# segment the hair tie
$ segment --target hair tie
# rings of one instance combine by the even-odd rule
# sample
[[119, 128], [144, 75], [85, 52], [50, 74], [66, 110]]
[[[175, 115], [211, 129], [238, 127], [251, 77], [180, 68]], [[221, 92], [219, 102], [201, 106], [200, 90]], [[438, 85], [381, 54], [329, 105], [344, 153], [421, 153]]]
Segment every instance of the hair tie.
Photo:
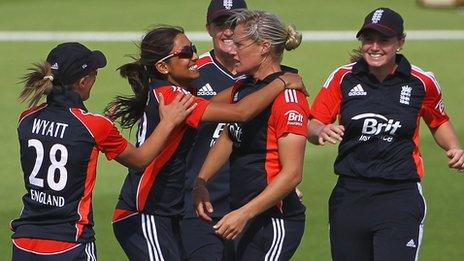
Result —
[[55, 80], [53, 79], [55, 78], [51, 75], [48, 75], [43, 77], [44, 80], [49, 79], [51, 81]]

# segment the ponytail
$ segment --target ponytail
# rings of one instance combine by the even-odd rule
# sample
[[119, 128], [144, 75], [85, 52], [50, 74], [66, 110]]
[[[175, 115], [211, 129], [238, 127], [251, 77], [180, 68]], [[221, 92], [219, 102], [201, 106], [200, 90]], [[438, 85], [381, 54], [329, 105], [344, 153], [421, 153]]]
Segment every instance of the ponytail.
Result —
[[118, 68], [122, 77], [127, 79], [130, 85], [134, 95], [130, 96], [116, 96], [114, 100], [108, 104], [105, 110], [106, 114], [110, 116], [114, 120], [120, 118], [119, 122], [122, 128], [129, 129], [142, 117], [148, 97], [148, 88], [150, 80], [149, 75], [144, 65], [143, 65], [138, 61], [125, 64]]
[[179, 34], [185, 33], [181, 27], [165, 25], [161, 25], [147, 32], [139, 46], [140, 52], [139, 58], [135, 58], [135, 62], [129, 63], [119, 67], [120, 75], [128, 80], [134, 94], [133, 96], [117, 96], [105, 109], [105, 113], [113, 120], [119, 119], [122, 128], [130, 129], [142, 117], [148, 97], [148, 93], [149, 85], [152, 79], [163, 79], [167, 78], [155, 68], [154, 64], [164, 57], [169, 54], [173, 47], [175, 38]]
[[21, 82], [24, 83], [24, 87], [19, 96], [18, 101], [22, 103], [29, 99], [28, 109], [29, 108], [36, 106], [40, 100], [43, 95], [48, 95], [52, 91], [53, 87], [53, 76], [51, 70], [51, 65], [46, 62], [41, 63], [34, 63], [32, 67], [28, 69], [29, 73], [28, 73], [23, 77]]

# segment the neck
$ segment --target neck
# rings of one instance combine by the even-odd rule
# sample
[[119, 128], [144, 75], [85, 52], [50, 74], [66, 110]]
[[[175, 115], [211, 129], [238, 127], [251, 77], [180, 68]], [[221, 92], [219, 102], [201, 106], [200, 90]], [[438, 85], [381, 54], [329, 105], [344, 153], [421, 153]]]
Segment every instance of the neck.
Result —
[[230, 55], [226, 53], [222, 52], [218, 50], [214, 50], [215, 59], [232, 74], [235, 75], [236, 73], [236, 64], [234, 60], [233, 61], [233, 56]]
[[379, 82], [383, 82], [386, 78], [388, 75], [393, 74], [398, 66], [394, 61], [393, 64], [386, 65], [381, 67], [370, 67], [369, 65], [369, 72], [375, 76]]
[[272, 73], [279, 72], [281, 71], [281, 67], [280, 62], [275, 61], [275, 59], [273, 59], [269, 56], [266, 56], [261, 63], [257, 70], [253, 75], [254, 80], [262, 80]]

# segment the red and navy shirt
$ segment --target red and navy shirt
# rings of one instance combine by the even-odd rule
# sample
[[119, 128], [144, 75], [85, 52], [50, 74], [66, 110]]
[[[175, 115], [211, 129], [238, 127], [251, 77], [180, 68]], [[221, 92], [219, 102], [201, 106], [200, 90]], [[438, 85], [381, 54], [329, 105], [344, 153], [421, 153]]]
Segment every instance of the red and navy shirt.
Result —
[[63, 93], [53, 93], [48, 96], [46, 103], [23, 112], [19, 118], [18, 133], [20, 146], [21, 164], [26, 192], [22, 199], [24, 207], [19, 218], [12, 221], [13, 238], [34, 238], [81, 243], [94, 241], [92, 209], [92, 193], [95, 183], [98, 152], [103, 152], [109, 160], [113, 159], [126, 148], [127, 142], [110, 120], [101, 115], [90, 113], [85, 108], [79, 95], [71, 90]]
[[[278, 141], [284, 134], [291, 133], [307, 137], [308, 132], [307, 123], [310, 111], [305, 95], [299, 91], [287, 89], [281, 92], [265, 110], [248, 122], [228, 125], [229, 134], [233, 142], [233, 148], [230, 158], [231, 169], [230, 180], [230, 195], [231, 207], [236, 210], [247, 203], [263, 191], [281, 171], [282, 167], [280, 161], [278, 147]], [[264, 215], [272, 217], [298, 219], [304, 219], [305, 207], [300, 201], [294, 189], [280, 202], [263, 213]], [[237, 85], [232, 94], [232, 102], [237, 102], [268, 84], [284, 72], [278, 72], [268, 76], [264, 79], [257, 82], [250, 78]]]
[[[193, 205], [193, 201], [191, 192], [193, 183], [199, 172], [210, 149], [222, 132], [226, 124], [220, 123], [204, 122], [199, 125], [194, 145], [187, 159], [186, 185], [185, 202], [185, 211], [184, 216], [187, 218], [197, 217]], [[200, 56], [197, 62], [200, 77], [192, 83], [197, 92], [197, 96], [209, 100], [220, 92], [234, 85], [237, 80], [245, 78], [242, 76], [233, 75], [217, 61], [214, 54], [214, 49]], [[227, 162], [206, 185], [208, 189], [211, 201], [214, 207], [213, 217], [221, 217], [230, 212], [229, 199], [229, 163]]]
[[[178, 216], [183, 214], [186, 159], [187, 155], [193, 143], [196, 131], [205, 110], [209, 102], [203, 99], [196, 97], [194, 102], [199, 104], [190, 115], [185, 119], [185, 122], [176, 127], [171, 133], [165, 146], [158, 156], [152, 161], [146, 169], [142, 171], [130, 169], [120, 193], [119, 200], [113, 218], [113, 222], [123, 219], [135, 213], [142, 213], [165, 216]], [[138, 125], [137, 138], [136, 146], [140, 146], [145, 140], [154, 130], [160, 121], [159, 114], [158, 94], [162, 94], [166, 104], [172, 102], [178, 93], [187, 91], [166, 81], [156, 80], [150, 84], [147, 103], [145, 107], [143, 116]]]
[[388, 180], [411, 181], [419, 181], [423, 174], [423, 164], [419, 149], [419, 125], [421, 116], [430, 128], [435, 128], [448, 121], [448, 117], [445, 112], [442, 98], [442, 91], [433, 74], [411, 65], [403, 55], [397, 55], [396, 61], [398, 66], [395, 72], [389, 76], [381, 83], [372, 75], [368, 71], [368, 65], [364, 60], [340, 67], [331, 74], [316, 97], [312, 106], [311, 117], [320, 121], [325, 124], [333, 123], [339, 116], [339, 121], [345, 128], [345, 133], [343, 139], [338, 148], [338, 155], [334, 165], [336, 175]]

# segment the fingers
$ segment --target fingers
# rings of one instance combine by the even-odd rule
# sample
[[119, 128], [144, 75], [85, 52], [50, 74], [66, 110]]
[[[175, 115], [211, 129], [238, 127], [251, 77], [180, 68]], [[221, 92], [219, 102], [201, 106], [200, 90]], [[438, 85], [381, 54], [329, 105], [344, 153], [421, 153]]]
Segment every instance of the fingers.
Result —
[[319, 134], [319, 141], [320, 145], [324, 145], [326, 140], [327, 141], [331, 143], [335, 144], [342, 141], [344, 134], [344, 128], [342, 125], [338, 125], [328, 124], [323, 128]]
[[214, 210], [212, 205], [211, 202], [205, 202], [205, 207], [206, 211], [210, 214], [212, 214]]
[[464, 151], [460, 149], [451, 149], [446, 152], [446, 154], [450, 159], [448, 163], [449, 167], [452, 168], [456, 169], [462, 172], [464, 169]]
[[210, 222], [212, 222], [212, 220], [210, 216], [205, 212], [205, 207], [204, 202], [200, 202], [197, 206], [196, 208], [197, 216], [205, 221]]

